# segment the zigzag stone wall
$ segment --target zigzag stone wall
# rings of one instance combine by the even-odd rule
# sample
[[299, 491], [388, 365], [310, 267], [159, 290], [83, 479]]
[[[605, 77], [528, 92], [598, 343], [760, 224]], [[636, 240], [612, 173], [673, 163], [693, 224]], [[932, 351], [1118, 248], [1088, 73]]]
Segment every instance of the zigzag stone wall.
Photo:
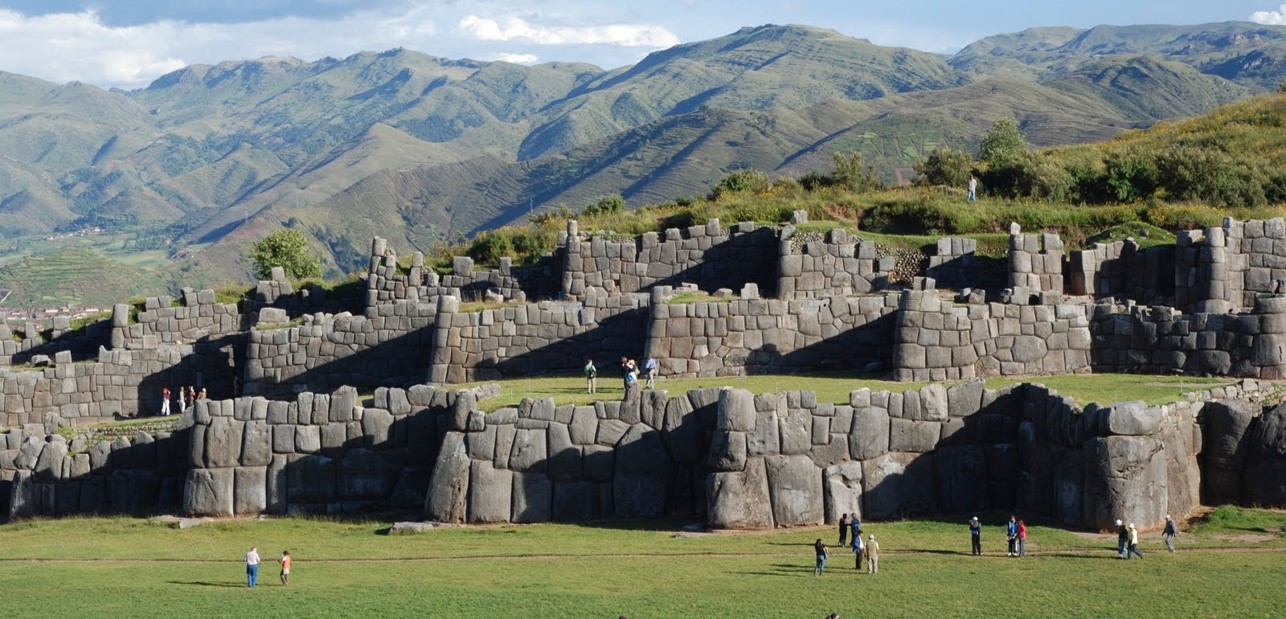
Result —
[[1036, 385], [995, 391], [984, 388], [980, 382], [966, 382], [947, 389], [937, 384], [902, 393], [855, 391], [846, 406], [825, 405], [784, 394], [764, 397], [729, 388], [722, 391], [709, 460], [713, 472], [707, 479], [708, 523], [715, 528], [757, 528], [819, 524], [837, 520], [839, 513], [859, 513], [870, 519], [1001, 510], [1038, 514], [1068, 525], [1105, 529], [1116, 517], [1154, 526], [1168, 513], [1188, 513], [1198, 501], [1200, 435], [1193, 406], [1147, 407], [1137, 402], [1081, 411], [1065, 398]]
[[876, 256], [875, 243], [850, 237], [846, 230], [837, 228], [819, 238], [804, 238], [790, 226], [781, 231], [777, 275], [777, 297], [784, 299], [813, 299], [869, 293], [887, 288], [889, 272], [893, 269], [893, 258]]
[[589, 288], [601, 288], [611, 293], [632, 293], [645, 291], [656, 285], [676, 286], [685, 282], [697, 283], [702, 290], [714, 291], [720, 288], [739, 290], [747, 283], [754, 283], [769, 295], [776, 292], [777, 234], [775, 230], [744, 222], [725, 229], [716, 218], [706, 224], [685, 229], [670, 228], [660, 234], [651, 232], [626, 240], [605, 239], [599, 236], [582, 239], [575, 221], [568, 222], [561, 290], [569, 298], [581, 298]]

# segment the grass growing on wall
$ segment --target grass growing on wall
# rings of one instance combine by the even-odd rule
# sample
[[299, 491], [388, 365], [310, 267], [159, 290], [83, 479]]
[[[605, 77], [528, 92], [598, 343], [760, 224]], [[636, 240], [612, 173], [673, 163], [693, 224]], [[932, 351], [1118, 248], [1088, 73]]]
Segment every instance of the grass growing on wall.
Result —
[[[1029, 536], [1029, 558], [1007, 558], [1003, 554], [1002, 514], [984, 514], [984, 557], [968, 557], [967, 514], [957, 518], [865, 524], [881, 543], [881, 574], [857, 575], [849, 552], [833, 548], [826, 575], [812, 576], [812, 542], [819, 537], [829, 544], [836, 542], [832, 526], [741, 534], [680, 534], [681, 522], [610, 521], [578, 525], [487, 526], [443, 529], [416, 536], [386, 536], [390, 522], [283, 519], [219, 521], [184, 530], [133, 518], [77, 518], [20, 522], [0, 527], [0, 545], [10, 569], [0, 570], [0, 588], [22, 592], [22, 616], [146, 616], [615, 617], [821, 617], [836, 611], [843, 617], [1124, 617], [1135, 618], [1284, 616], [1286, 603], [1278, 585], [1286, 572], [1286, 547], [1280, 533], [1246, 536], [1247, 523], [1286, 525], [1286, 512], [1243, 509], [1244, 518], [1214, 521], [1182, 532], [1174, 556], [1163, 551], [1159, 534], [1147, 532], [1140, 537], [1145, 560], [1116, 561], [1114, 534], [1083, 534], [1033, 524]], [[245, 588], [242, 555], [256, 545], [263, 559], [257, 590]], [[290, 587], [279, 586], [275, 560], [286, 549], [294, 557]]]

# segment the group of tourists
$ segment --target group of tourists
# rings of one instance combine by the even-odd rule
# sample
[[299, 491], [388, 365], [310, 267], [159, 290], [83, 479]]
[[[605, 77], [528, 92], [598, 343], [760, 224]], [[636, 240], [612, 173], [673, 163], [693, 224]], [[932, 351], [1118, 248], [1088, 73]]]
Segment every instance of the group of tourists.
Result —
[[[257, 551], [257, 547], [252, 547], [245, 555], [247, 586], [252, 588], [257, 586], [260, 557]], [[289, 551], [283, 551], [281, 557], [277, 560], [281, 567], [280, 575], [280, 579], [282, 586], [288, 586], [290, 572], [291, 570], [291, 559]]]
[[173, 394], [168, 386], [163, 387], [161, 394], [162, 398], [160, 416], [169, 416], [171, 413], [171, 400], [177, 400], [180, 415], [184, 413], [190, 404], [195, 404], [196, 400], [207, 398], [206, 388], [202, 388], [198, 393], [194, 386], [190, 386], [184, 387], [180, 386], [177, 391], [177, 398], [173, 398]]
[[[861, 570], [863, 558], [867, 558], [867, 572], [872, 575], [878, 572], [879, 546], [872, 533], [864, 543], [861, 534], [861, 524], [858, 514], [841, 514], [838, 524], [838, 547], [850, 545], [855, 556], [855, 569]], [[1143, 554], [1138, 545], [1138, 530], [1133, 522], [1126, 524], [1118, 518], [1114, 523], [1118, 528], [1118, 559], [1128, 559], [1134, 557], [1143, 558]], [[1006, 525], [1007, 557], [1025, 557], [1028, 532], [1025, 522], [1012, 515]], [[982, 525], [975, 515], [968, 522], [972, 556], [982, 556]], [[814, 575], [821, 575], [824, 571], [828, 557], [828, 547], [818, 538], [814, 545], [816, 560]], [[1162, 536], [1169, 553], [1175, 552], [1174, 541], [1177, 531], [1171, 515], [1166, 515]], [[851, 535], [851, 543], [847, 541]]]
[[[634, 359], [622, 356], [620, 360], [624, 388], [627, 398], [631, 388], [637, 387], [640, 379], [646, 381], [646, 387], [650, 389], [654, 387], [659, 368], [657, 360], [653, 357], [648, 358], [641, 369]], [[598, 369], [592, 358], [587, 358], [583, 371], [586, 382], [587, 393], [596, 393], [596, 381]]]
[[[863, 559], [866, 559], [867, 574], [878, 574], [879, 545], [873, 533], [863, 542], [860, 518], [855, 512], [851, 517], [846, 513], [841, 515], [839, 522], [839, 534], [838, 547], [850, 546], [855, 558], [855, 570], [862, 570]], [[821, 575], [824, 571], [829, 552], [827, 547], [819, 537], [814, 544], [816, 558], [815, 575]], [[845, 543], [851, 534], [851, 543]]]

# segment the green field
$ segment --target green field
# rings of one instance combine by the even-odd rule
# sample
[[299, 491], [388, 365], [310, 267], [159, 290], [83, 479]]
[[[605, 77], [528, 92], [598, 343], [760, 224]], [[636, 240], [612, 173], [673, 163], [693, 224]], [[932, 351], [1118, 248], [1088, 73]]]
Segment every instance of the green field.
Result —
[[[388, 536], [390, 522], [277, 519], [219, 521], [184, 530], [148, 520], [125, 517], [27, 521], [0, 526], [0, 587], [11, 596], [13, 616], [140, 616], [619, 617], [822, 617], [834, 611], [845, 617], [1278, 617], [1286, 615], [1286, 598], [1279, 589], [1286, 572], [1286, 512], [1219, 509], [1208, 523], [1195, 523], [1180, 534], [1177, 554], [1164, 553], [1158, 533], [1143, 534], [1144, 561], [1116, 561], [1114, 537], [1032, 526], [1027, 559], [1005, 557], [1000, 515], [985, 518], [984, 557], [969, 557], [965, 519], [865, 524], [882, 544], [881, 574], [856, 575], [851, 554], [834, 548], [826, 575], [812, 576], [812, 540], [836, 541], [832, 527], [738, 534], [681, 533], [683, 522], [608, 522], [577, 525], [484, 526], [443, 529], [416, 536]], [[258, 589], [245, 588], [242, 555], [254, 544], [264, 559]], [[284, 548], [294, 556], [291, 586], [281, 587], [273, 562]]]
[[[1105, 404], [1131, 400], [1142, 400], [1150, 404], [1162, 404], [1182, 399], [1181, 394], [1231, 384], [1230, 379], [1181, 376], [1160, 376], [1113, 374], [1025, 377], [1021, 379], [995, 378], [986, 380], [987, 387], [998, 388], [1021, 382], [1039, 383], [1070, 397], [1083, 406], [1092, 402]], [[656, 389], [668, 391], [671, 397], [698, 388], [731, 386], [757, 393], [771, 393], [787, 390], [816, 391], [818, 402], [848, 404], [850, 391], [862, 388], [899, 392], [920, 388], [928, 383], [898, 382], [880, 379], [880, 375], [847, 372], [798, 375], [759, 375], [739, 377], [666, 378], [656, 381]], [[553, 397], [556, 404], [588, 405], [597, 400], [608, 400], [623, 397], [623, 387], [615, 367], [604, 364], [600, 368], [597, 395], [585, 394], [585, 380], [579, 376], [556, 375], [457, 385], [452, 388], [464, 388], [493, 382], [501, 387], [501, 396], [481, 401], [480, 406], [489, 411], [508, 406], [515, 406], [525, 398]]]

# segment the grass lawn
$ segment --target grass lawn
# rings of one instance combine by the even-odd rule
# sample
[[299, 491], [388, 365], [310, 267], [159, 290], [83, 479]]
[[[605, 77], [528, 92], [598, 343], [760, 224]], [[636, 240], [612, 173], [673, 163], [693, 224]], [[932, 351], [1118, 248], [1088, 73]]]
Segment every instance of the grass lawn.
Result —
[[[1017, 379], [999, 378], [987, 379], [987, 387], [994, 388], [1024, 382], [1043, 384], [1073, 399], [1083, 406], [1091, 402], [1108, 403], [1141, 399], [1153, 405], [1181, 400], [1181, 393], [1203, 390], [1233, 383], [1230, 379], [1181, 376], [1156, 376], [1115, 374], [1065, 375]], [[759, 393], [771, 393], [786, 390], [810, 390], [816, 392], [819, 402], [848, 404], [851, 390], [866, 388], [899, 392], [919, 388], [926, 384], [882, 380], [878, 375], [842, 372], [793, 375], [759, 375], [740, 377], [669, 378], [657, 380], [656, 387], [675, 395], [699, 388], [731, 386]], [[600, 368], [597, 395], [585, 394], [585, 380], [581, 376], [556, 375], [496, 381], [501, 387], [501, 396], [480, 402], [480, 406], [489, 411], [518, 404], [523, 398], [553, 397], [557, 404], [589, 404], [596, 400], [619, 399], [623, 394], [623, 385], [612, 367]], [[465, 387], [482, 383], [455, 386]]]
[[[388, 522], [287, 519], [217, 521], [183, 531], [144, 519], [122, 517], [27, 521], [0, 526], [0, 588], [12, 594], [20, 616], [375, 616], [484, 617], [821, 617], [835, 610], [845, 617], [1278, 617], [1286, 614], [1280, 583], [1286, 575], [1286, 512], [1221, 508], [1213, 517], [1180, 533], [1178, 554], [1166, 554], [1156, 533], [1143, 535], [1144, 561], [1116, 561], [1113, 536], [1088, 535], [1038, 526], [1031, 527], [1028, 559], [1005, 558], [1000, 516], [986, 516], [983, 557], [969, 557], [965, 519], [866, 523], [882, 545], [881, 574], [856, 575], [850, 553], [835, 548], [825, 576], [812, 576], [812, 540], [836, 541], [832, 527], [739, 534], [681, 534], [679, 522], [616, 522], [575, 525], [490, 526], [443, 529], [416, 536], [386, 536]], [[264, 560], [258, 589], [245, 588], [242, 555], [255, 544]], [[273, 562], [283, 548], [294, 556], [291, 586], [280, 587]]]

